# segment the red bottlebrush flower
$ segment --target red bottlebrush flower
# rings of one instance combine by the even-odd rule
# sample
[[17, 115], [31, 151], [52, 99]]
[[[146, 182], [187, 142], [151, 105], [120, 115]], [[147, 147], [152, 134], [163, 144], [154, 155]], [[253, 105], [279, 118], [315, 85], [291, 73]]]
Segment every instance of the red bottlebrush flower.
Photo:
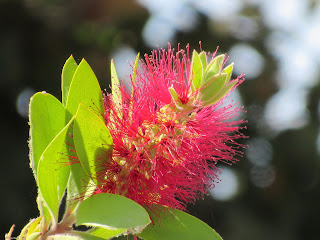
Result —
[[[206, 83], [197, 88], [192, 87], [195, 75], [192, 71], [193, 63], [189, 58], [189, 49], [176, 51], [169, 46], [168, 50], [153, 51], [151, 56], [145, 55], [145, 61], [141, 61], [139, 70], [135, 74], [135, 79], [131, 78], [132, 92], [120, 86], [122, 101], [116, 103], [111, 94], [104, 96], [105, 110], [105, 122], [113, 138], [113, 152], [110, 159], [101, 159], [102, 171], [99, 172], [98, 182], [96, 193], [105, 192], [123, 195], [143, 205], [159, 204], [179, 209], [185, 209], [186, 203], [193, 202], [207, 192], [207, 187], [216, 182], [219, 170], [215, 165], [220, 161], [231, 163], [236, 161], [235, 156], [243, 154], [239, 149], [243, 146], [234, 141], [245, 136], [239, 132], [242, 120], [232, 121], [233, 117], [238, 116], [242, 108], [236, 108], [231, 104], [222, 106], [225, 99], [225, 94], [215, 103], [209, 105], [202, 102], [202, 89], [206, 87]], [[229, 90], [234, 88], [243, 81], [239, 76], [232, 84]], [[207, 77], [210, 83], [218, 83], [217, 77]], [[203, 69], [209, 68], [215, 57], [213, 53], [212, 59]], [[220, 77], [224, 62], [218, 69]]]

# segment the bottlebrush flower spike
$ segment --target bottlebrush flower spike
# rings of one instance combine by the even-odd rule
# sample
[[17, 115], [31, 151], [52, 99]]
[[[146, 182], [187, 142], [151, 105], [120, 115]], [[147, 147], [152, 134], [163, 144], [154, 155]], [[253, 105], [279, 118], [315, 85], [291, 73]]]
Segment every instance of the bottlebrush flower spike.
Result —
[[[123, 195], [143, 205], [159, 204], [179, 209], [185, 209], [186, 203], [193, 202], [207, 192], [207, 188], [217, 181], [219, 170], [216, 165], [220, 161], [230, 164], [236, 162], [236, 155], [242, 155], [241, 149], [243, 146], [234, 140], [246, 137], [239, 132], [243, 120], [232, 120], [232, 118], [238, 116], [241, 110], [231, 104], [223, 106], [226, 94], [240, 84], [243, 80], [241, 76], [228, 84], [232, 70], [232, 64], [223, 70], [225, 57], [209, 55], [204, 52], [198, 53], [194, 52], [191, 62], [189, 56], [189, 48], [175, 52], [170, 46], [167, 51], [163, 50], [153, 51], [150, 56], [146, 55], [144, 61], [140, 61], [140, 69], [136, 70], [131, 78], [132, 90], [128, 90], [123, 85], [119, 87], [121, 96], [116, 98], [109, 94], [104, 96], [105, 112], [104, 116], [105, 122], [113, 138], [113, 152], [110, 159], [100, 159], [98, 163], [102, 169], [98, 174], [95, 194], [105, 192]], [[217, 83], [221, 77], [223, 75], [223, 82]], [[209, 57], [213, 58], [207, 65], [207, 61]], [[210, 96], [210, 92], [214, 92], [214, 96]]]

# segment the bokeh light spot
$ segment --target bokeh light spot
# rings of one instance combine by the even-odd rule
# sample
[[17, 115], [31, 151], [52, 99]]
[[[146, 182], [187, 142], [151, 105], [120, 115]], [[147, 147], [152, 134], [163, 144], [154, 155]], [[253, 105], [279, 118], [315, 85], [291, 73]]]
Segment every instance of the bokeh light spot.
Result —
[[237, 176], [234, 171], [229, 168], [224, 168], [219, 176], [220, 180], [220, 182], [215, 184], [214, 188], [209, 190], [209, 193], [211, 197], [217, 200], [221, 201], [225, 201], [230, 200], [236, 196], [239, 192], [239, 180]]
[[245, 154], [251, 163], [256, 166], [265, 166], [269, 164], [272, 159], [273, 155], [273, 151], [272, 146], [266, 139], [262, 138], [252, 138], [248, 140], [248, 143], [249, 147], [245, 149]]
[[165, 48], [168, 46], [169, 41], [172, 45], [175, 34], [175, 30], [174, 27], [170, 24], [171, 23], [163, 20], [163, 19], [156, 17], [151, 17], [147, 22], [144, 27], [142, 34], [144, 40], [147, 45], [152, 48], [156, 47]]
[[306, 92], [302, 90], [286, 89], [280, 91], [271, 97], [267, 103], [265, 109], [264, 114], [264, 118], [265, 122], [275, 133], [289, 129], [296, 129], [300, 128], [304, 126], [308, 123], [309, 119], [309, 113], [306, 107]]
[[19, 114], [20, 115], [25, 118], [27, 118], [28, 117], [29, 107], [30, 98], [34, 95], [35, 91], [33, 89], [29, 88], [24, 88], [19, 94], [16, 101], [16, 109]]
[[250, 179], [253, 184], [257, 187], [264, 188], [269, 187], [275, 180], [276, 176], [276, 172], [273, 166], [269, 165], [265, 166], [255, 166], [251, 168], [250, 173]]
[[234, 67], [234, 70], [235, 74], [240, 75], [241, 73], [245, 73], [245, 75], [246, 79], [250, 79], [258, 77], [262, 72], [264, 68], [264, 59], [262, 55], [256, 50], [251, 46], [247, 44], [236, 44], [230, 49], [229, 53], [229, 57], [231, 61], [236, 63]]
[[114, 61], [115, 66], [117, 70], [117, 72], [119, 79], [128, 80], [131, 73], [132, 75], [132, 66], [131, 66], [134, 62], [137, 55], [137, 52], [132, 48], [128, 46], [123, 46], [123, 47], [116, 49], [111, 55], [111, 57]]

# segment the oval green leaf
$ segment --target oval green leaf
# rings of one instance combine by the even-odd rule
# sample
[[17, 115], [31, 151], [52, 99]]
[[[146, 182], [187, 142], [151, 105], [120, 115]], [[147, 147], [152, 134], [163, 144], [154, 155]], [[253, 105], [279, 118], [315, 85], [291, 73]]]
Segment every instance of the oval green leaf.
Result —
[[200, 85], [203, 74], [203, 68], [200, 57], [199, 56], [195, 49], [192, 56], [191, 67], [190, 78], [192, 79], [192, 83], [191, 88], [192, 86], [192, 91], [194, 92], [200, 88]]
[[58, 214], [60, 203], [64, 194], [67, 184], [69, 178], [70, 168], [68, 164], [66, 165], [67, 152], [67, 148], [65, 142], [67, 132], [70, 125], [73, 121], [73, 117], [71, 120], [50, 143], [41, 156], [38, 165], [37, 173], [38, 179], [38, 185], [42, 196], [51, 213], [54, 222], [58, 221]]
[[207, 67], [207, 56], [205, 52], [203, 50], [202, 53], [201, 51], [199, 55], [201, 62], [201, 63], [203, 67], [203, 71], [205, 71]]
[[233, 81], [231, 82], [227, 85], [222, 88], [217, 95], [205, 103], [206, 106], [212, 105], [213, 104], [220, 100], [221, 98], [225, 97], [232, 88], [236, 85], [238, 81]]
[[113, 143], [111, 135], [108, 129], [103, 121], [95, 114], [88, 108], [82, 104], [80, 104], [76, 116], [75, 124], [73, 130], [74, 142], [77, 153], [82, 166], [93, 181], [97, 181], [97, 174], [102, 166], [101, 161], [109, 161], [109, 157], [112, 152], [112, 147]]
[[225, 58], [225, 55], [223, 54], [214, 58], [211, 63], [207, 66], [206, 70], [204, 73], [202, 81], [202, 85], [206, 85], [213, 77], [221, 72], [222, 65]]
[[66, 108], [71, 115], [67, 117], [70, 118], [76, 114], [78, 107], [80, 103], [90, 108], [94, 111], [100, 116], [104, 113], [103, 100], [100, 86], [98, 81], [95, 75], [87, 62], [83, 59], [80, 63], [73, 77], [70, 87], [66, 104]]
[[108, 229], [120, 229], [124, 230], [132, 228], [137, 229], [143, 228], [150, 223], [150, 219], [148, 214], [144, 208], [135, 202], [123, 196], [107, 193], [103, 193], [94, 195], [87, 199], [83, 201], [80, 205], [78, 209], [77, 214], [76, 225], [85, 225], [101, 227]]
[[94, 229], [87, 232], [79, 232], [76, 234], [87, 240], [96, 240], [109, 239], [117, 236], [121, 234], [126, 233], [126, 229], [112, 229], [98, 228], [94, 228]]
[[231, 64], [224, 68], [222, 72], [225, 73], [229, 74], [228, 75], [227, 80], [228, 82], [231, 78], [234, 64], [235, 63], [231, 63]]
[[153, 224], [151, 224], [144, 229], [142, 233], [138, 234], [138, 236], [146, 240], [175, 240], [179, 239], [188, 240], [202, 239], [209, 240], [223, 240], [216, 231], [200, 220], [182, 211], [175, 209], [169, 208], [165, 208], [161, 206], [157, 206], [158, 211], [156, 213], [149, 211], [150, 216], [153, 220]]
[[226, 84], [227, 82], [227, 78], [228, 74], [226, 73], [222, 73], [218, 75], [213, 77], [213, 80], [206, 85], [208, 86], [204, 86], [200, 91], [202, 95], [201, 97], [201, 101], [206, 102], [210, 101], [213, 98], [221, 91]]
[[72, 81], [74, 74], [75, 73], [78, 66], [72, 55], [67, 59], [67, 60], [63, 68], [61, 78], [61, 82], [62, 98], [62, 102], [65, 107], [66, 105], [67, 99], [69, 91], [70, 85]]
[[36, 176], [38, 164], [40, 157], [49, 144], [64, 127], [65, 125], [65, 116], [66, 112], [63, 106], [60, 101], [50, 94], [43, 92], [38, 92], [31, 98], [29, 108], [30, 135], [29, 145], [30, 151], [30, 165], [34, 172], [35, 178]]

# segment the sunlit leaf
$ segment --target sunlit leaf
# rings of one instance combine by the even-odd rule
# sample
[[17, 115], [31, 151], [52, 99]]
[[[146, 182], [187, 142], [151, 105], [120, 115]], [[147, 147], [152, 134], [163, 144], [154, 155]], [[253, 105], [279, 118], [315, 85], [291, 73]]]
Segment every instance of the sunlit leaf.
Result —
[[122, 101], [122, 97], [120, 87], [120, 83], [115, 66], [113, 60], [111, 60], [111, 82], [112, 96], [112, 100], [114, 104], [116, 109], [118, 109], [117, 113], [119, 118], [122, 118], [121, 111], [119, 110], [121, 107]]
[[33, 233], [28, 236], [27, 236], [26, 240], [39, 240], [42, 233], [40, 232], [35, 232]]
[[66, 213], [72, 213], [76, 208], [80, 202], [80, 198], [84, 198], [89, 194], [90, 194], [87, 187], [91, 181], [87, 173], [80, 163], [75, 163], [70, 165], [70, 176], [67, 187], [67, 194], [66, 209]]
[[63, 105], [66, 106], [67, 99], [71, 82], [75, 72], [78, 66], [72, 55], [67, 59], [67, 60], [65, 64], [64, 65], [62, 72], [61, 79], [62, 100]]
[[76, 225], [85, 225], [101, 227], [108, 229], [120, 229], [124, 231], [131, 228], [143, 228], [150, 223], [150, 219], [148, 214], [144, 208], [135, 202], [123, 196], [113, 194], [105, 193], [94, 195], [87, 199], [83, 201], [80, 205], [78, 209], [77, 214]]
[[217, 95], [223, 88], [226, 85], [227, 81], [227, 76], [229, 76], [225, 73], [222, 73], [218, 75], [213, 77], [213, 80], [206, 85], [208, 86], [204, 86], [202, 90], [200, 91], [202, 95], [201, 101], [205, 102], [209, 101]]
[[39, 218], [31, 219], [29, 222], [21, 231], [20, 235], [16, 238], [19, 240], [23, 240], [25, 239], [33, 233], [34, 233], [34, 231], [36, 227], [39, 223], [41, 219], [41, 217], [37, 217]]
[[121, 234], [126, 232], [126, 229], [113, 229], [99, 228], [95, 228], [90, 231], [86, 232], [82, 232], [78, 233], [78, 235], [90, 240], [96, 240], [107, 239], [115, 237]]
[[38, 165], [37, 176], [38, 174], [38, 184], [41, 194], [53, 217], [53, 221], [57, 221], [58, 217], [58, 212], [60, 204], [66, 188], [69, 177], [70, 169], [68, 165], [66, 165], [67, 160], [65, 154], [63, 154], [67, 152], [66, 147], [65, 141], [67, 132], [70, 125], [73, 121], [73, 118], [59, 133], [51, 142], [45, 150], [41, 156]]
[[192, 90], [193, 92], [200, 88], [200, 85], [203, 74], [203, 68], [200, 57], [199, 56], [195, 49], [193, 52], [191, 64], [191, 68], [190, 77], [192, 80], [192, 86], [191, 84]]
[[222, 72], [225, 73], [227, 73], [228, 74], [227, 79], [227, 81], [229, 81], [232, 75], [232, 74], [234, 63], [231, 63], [231, 64], [224, 68]]
[[42, 219], [42, 216], [41, 216], [37, 218], [32, 220], [32, 222], [29, 227], [26, 235], [27, 237], [36, 232], [39, 232], [40, 228], [39, 230], [39, 224]]
[[80, 63], [74, 75], [71, 83], [67, 100], [66, 108], [71, 115], [67, 117], [71, 119], [71, 116], [75, 115], [79, 105], [81, 103], [87, 107], [89, 107], [92, 111], [96, 112], [98, 116], [102, 118], [102, 115], [104, 111], [102, 95], [98, 80], [87, 62], [83, 59]]
[[237, 83], [237, 81], [232, 81], [232, 82], [225, 86], [219, 92], [215, 97], [206, 102], [207, 107], [208, 106], [211, 105], [215, 103], [225, 96]]
[[206, 69], [207, 67], [207, 57], [205, 52], [203, 51], [199, 54], [199, 58], [200, 58], [203, 69], [203, 73]]
[[40, 216], [42, 216], [41, 225], [41, 231], [45, 231], [49, 228], [51, 221], [52, 217], [47, 205], [46, 205], [44, 200], [42, 196], [40, 191], [38, 191], [37, 203], [39, 211], [40, 211]]
[[184, 240], [193, 240], [197, 239], [210, 240], [222, 240], [218, 233], [205, 223], [198, 219], [182, 211], [176, 209], [168, 208], [164, 208], [159, 206], [158, 211], [149, 211], [150, 216], [153, 220], [153, 224], [148, 225], [138, 236], [146, 240], [175, 240], [179, 239]]
[[111, 135], [108, 129], [103, 121], [94, 113], [88, 108], [82, 104], [80, 104], [76, 115], [76, 119], [73, 131], [74, 141], [75, 147], [80, 161], [82, 166], [90, 177], [96, 182], [97, 174], [101, 167], [101, 161], [109, 161], [109, 157], [112, 151], [112, 147], [113, 143]]
[[224, 59], [225, 59], [225, 55], [223, 54], [214, 58], [210, 64], [207, 67], [203, 75], [202, 83], [201, 84], [202, 86], [208, 84], [206, 83], [210, 82], [213, 77], [214, 76], [220, 73]]
[[[140, 53], [138, 53], [136, 57], [133, 71], [132, 78], [132, 84], [134, 84], [135, 83], [138, 69], [138, 66]], [[133, 102], [130, 102], [129, 109], [129, 119], [132, 120], [132, 116]], [[131, 97], [135, 96], [134, 95], [134, 88], [132, 87], [131, 93]]]
[[30, 164], [36, 178], [37, 169], [39, 160], [44, 151], [49, 144], [64, 127], [66, 125], [65, 120], [65, 115], [66, 111], [60, 101], [53, 96], [47, 93], [43, 92], [39, 92], [32, 97], [30, 101], [29, 111], [30, 133], [29, 147], [30, 149]]
[[138, 53], [135, 60], [134, 68], [133, 69], [132, 80], [134, 83], [136, 79], [138, 66], [140, 53]]

